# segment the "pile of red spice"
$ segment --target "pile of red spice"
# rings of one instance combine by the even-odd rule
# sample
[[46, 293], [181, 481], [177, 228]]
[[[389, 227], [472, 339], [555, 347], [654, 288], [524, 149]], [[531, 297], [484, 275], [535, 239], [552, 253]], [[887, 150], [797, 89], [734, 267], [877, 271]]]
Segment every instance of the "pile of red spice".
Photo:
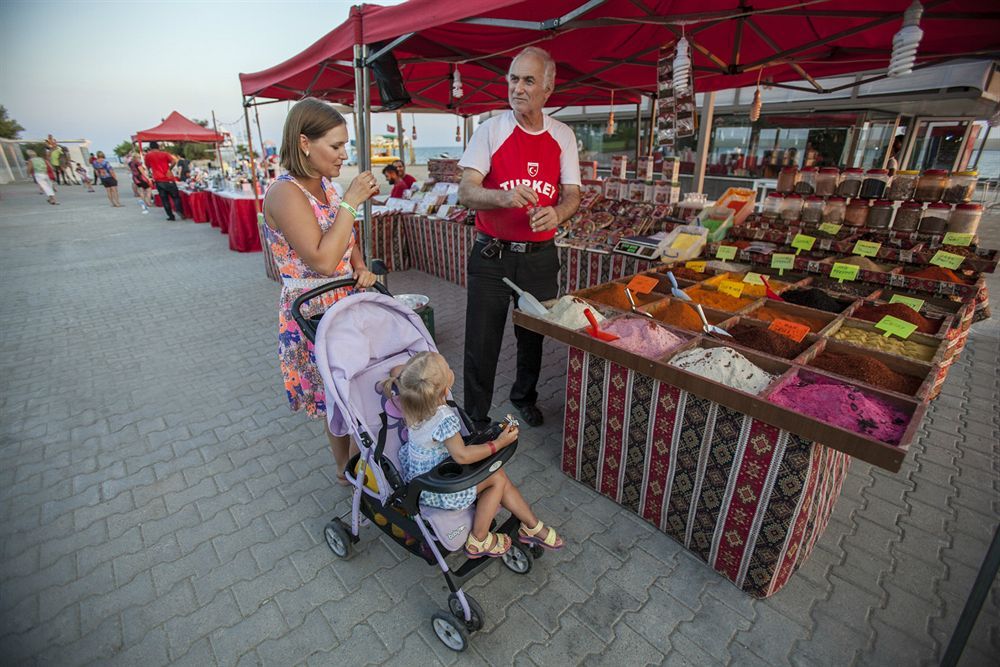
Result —
[[[698, 282], [710, 277], [704, 273], [700, 273], [686, 267], [678, 267], [669, 269], [676, 279], [688, 280], [694, 282]], [[661, 291], [668, 290], [672, 287], [668, 280], [664, 278], [656, 288]]]
[[909, 395], [915, 395], [922, 383], [922, 379], [894, 371], [884, 363], [874, 358], [863, 355], [824, 351], [816, 357], [809, 365], [822, 369], [869, 384], [876, 387]]
[[800, 343], [766, 328], [742, 323], [738, 323], [727, 330], [738, 344], [771, 355], [787, 359], [792, 359], [800, 354], [811, 344], [804, 340]]
[[806, 326], [814, 333], [820, 332], [830, 321], [817, 318], [800, 315], [795, 315], [788, 312], [767, 306], [763, 306], [747, 314], [752, 318], [767, 322], [771, 322], [777, 319], [781, 319]]
[[879, 305], [864, 304], [857, 308], [851, 315], [852, 317], [878, 323], [884, 316], [891, 316], [905, 321], [916, 326], [919, 332], [930, 334], [936, 334], [941, 325], [941, 320], [931, 320], [924, 317], [912, 308], [901, 303], [892, 303]]
[[937, 266], [931, 266], [905, 274], [912, 277], [938, 281], [943, 281], [968, 284], [968, 281], [962, 276], [958, 274], [953, 270]]

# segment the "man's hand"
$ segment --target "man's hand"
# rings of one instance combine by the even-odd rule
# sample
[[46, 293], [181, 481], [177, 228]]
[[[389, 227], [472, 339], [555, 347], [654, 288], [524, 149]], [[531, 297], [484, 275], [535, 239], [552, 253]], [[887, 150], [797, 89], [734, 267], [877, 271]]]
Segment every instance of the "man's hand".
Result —
[[554, 229], [559, 225], [560, 219], [558, 214], [554, 207], [548, 206], [546, 207], [536, 208], [529, 212], [529, 221], [532, 232], [539, 233]]
[[530, 187], [523, 185], [516, 185], [513, 189], [504, 191], [504, 203], [506, 208], [521, 208], [527, 206], [535, 206], [538, 202], [538, 198], [536, 193]]

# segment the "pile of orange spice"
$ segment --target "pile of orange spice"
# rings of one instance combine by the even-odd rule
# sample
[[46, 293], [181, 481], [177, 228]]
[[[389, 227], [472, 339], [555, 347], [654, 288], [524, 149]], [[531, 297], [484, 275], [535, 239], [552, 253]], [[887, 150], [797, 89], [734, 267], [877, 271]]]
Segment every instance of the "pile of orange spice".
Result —
[[937, 266], [932, 266], [905, 274], [912, 277], [938, 281], [944, 281], [956, 283], [969, 283], [966, 279], [952, 270]]
[[685, 290], [692, 300], [705, 306], [729, 312], [734, 312], [739, 311], [754, 303], [755, 299], [750, 299], [742, 297], [737, 298], [717, 291], [712, 291], [698, 287], [692, 287]]
[[[592, 292], [580, 294], [586, 299], [611, 306], [620, 310], [631, 311], [631, 305], [625, 293], [625, 286], [621, 284], [615, 283]], [[637, 306], [652, 302], [663, 298], [664, 296], [652, 293], [642, 294], [632, 293]]]
[[699, 317], [692, 307], [686, 305], [678, 301], [673, 300], [662, 302], [651, 307], [650, 311], [656, 320], [660, 321], [673, 326], [691, 331], [700, 332], [702, 329], [702, 323]]

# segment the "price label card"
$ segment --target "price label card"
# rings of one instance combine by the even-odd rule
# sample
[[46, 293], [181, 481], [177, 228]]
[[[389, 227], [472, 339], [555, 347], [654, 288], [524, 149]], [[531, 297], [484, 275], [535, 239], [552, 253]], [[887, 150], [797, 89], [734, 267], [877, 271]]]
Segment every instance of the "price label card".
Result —
[[812, 249], [816, 240], [815, 237], [801, 234], [796, 234], [792, 241], [791, 246], [796, 249], [796, 255], [801, 251], [808, 251]]
[[643, 275], [637, 275], [631, 279], [627, 286], [630, 291], [637, 294], [646, 294], [651, 292], [658, 285], [659, 281], [655, 278]]
[[772, 254], [770, 267], [779, 271], [779, 276], [783, 275], [784, 270], [789, 270], [794, 268], [795, 254]]
[[947, 245], [967, 247], [971, 245], [974, 235], [971, 233], [963, 233], [949, 232], [944, 235], [943, 244]]
[[875, 324], [875, 328], [885, 332], [882, 336], [887, 337], [895, 335], [904, 340], [908, 338], [916, 329], [917, 325], [905, 321], [891, 316], [885, 316], [880, 321]]
[[946, 252], [942, 250], [938, 250], [930, 260], [930, 264], [953, 270], [958, 269], [963, 262], [965, 258], [961, 255]]
[[760, 274], [752, 272], [747, 272], [743, 279], [743, 282], [750, 285], [758, 285], [763, 286], [764, 284], [763, 280]]
[[739, 299], [742, 295], [744, 287], [744, 283], [731, 280], [723, 280], [718, 287], [718, 292], [732, 296]]
[[797, 342], [801, 342], [810, 331], [809, 327], [805, 325], [781, 319], [776, 319], [771, 322], [768, 328], [773, 331], [789, 338]]
[[881, 243], [866, 241], [859, 241], [854, 245], [853, 254], [865, 257], [875, 257], [880, 249], [881, 247]]
[[705, 261], [689, 261], [685, 263], [685, 267], [699, 273], [704, 273], [706, 268], [707, 262]]
[[918, 313], [924, 304], [924, 300], [916, 298], [904, 296], [896, 294], [891, 297], [890, 304], [895, 303], [900, 303], [910, 307]]
[[856, 279], [859, 273], [860, 267], [853, 265], [836, 262], [833, 266], [830, 274], [830, 278], [838, 280], [841, 284], [844, 280], [852, 281]]
[[735, 259], [739, 250], [736, 246], [720, 245], [716, 252], [716, 258], [723, 261]]
[[825, 233], [833, 236], [837, 235], [842, 227], [842, 225], [831, 223], [821, 223], [818, 228]]

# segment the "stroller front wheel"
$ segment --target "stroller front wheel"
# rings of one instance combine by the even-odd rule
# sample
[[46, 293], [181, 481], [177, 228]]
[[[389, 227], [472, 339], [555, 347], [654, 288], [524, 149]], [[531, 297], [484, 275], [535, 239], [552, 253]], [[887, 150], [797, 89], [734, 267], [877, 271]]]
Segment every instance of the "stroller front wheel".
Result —
[[465, 597], [471, 612], [471, 620], [465, 621], [463, 608], [457, 594], [453, 593], [449, 595], [448, 602], [449, 608], [452, 614], [459, 620], [465, 623], [466, 629], [470, 632], [480, 631], [484, 625], [484, 613], [481, 607], [475, 599], [466, 592]]
[[332, 519], [324, 528], [324, 537], [327, 544], [331, 551], [338, 557], [342, 559], [348, 559], [352, 554], [352, 542], [346, 526], [340, 519]]
[[432, 628], [435, 634], [442, 643], [450, 649], [457, 652], [461, 652], [465, 650], [468, 644], [468, 634], [465, 628], [465, 623], [460, 621], [450, 614], [439, 610], [432, 615]]
[[522, 544], [515, 540], [508, 551], [502, 556], [502, 560], [505, 566], [513, 572], [517, 574], [524, 575], [531, 571], [533, 562], [533, 558], [530, 547]]

